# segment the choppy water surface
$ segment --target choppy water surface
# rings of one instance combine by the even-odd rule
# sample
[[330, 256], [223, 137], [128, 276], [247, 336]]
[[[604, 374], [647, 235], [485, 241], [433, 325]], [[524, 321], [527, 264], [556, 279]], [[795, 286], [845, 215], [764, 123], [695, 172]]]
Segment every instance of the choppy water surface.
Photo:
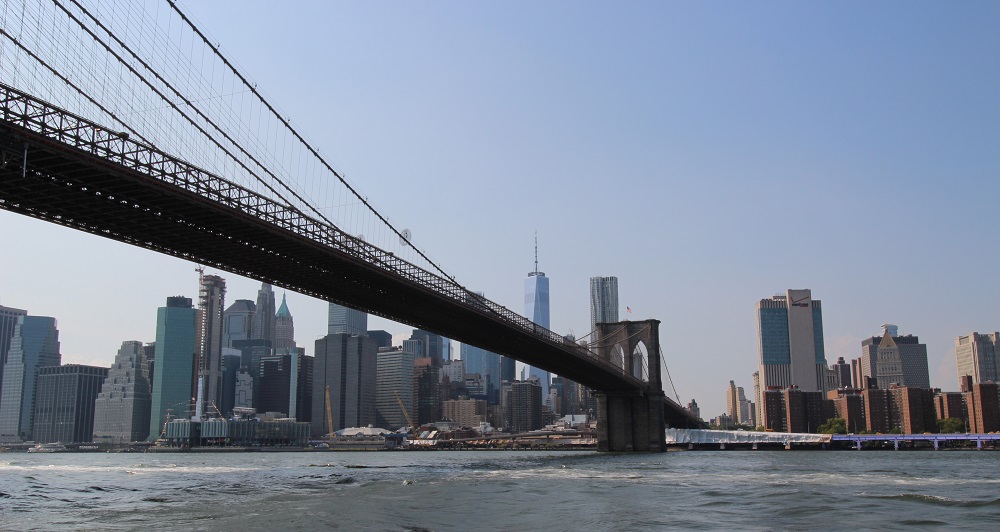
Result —
[[0, 454], [0, 530], [56, 529], [125, 530], [151, 527], [186, 530], [292, 529], [464, 530], [468, 529], [641, 530], [673, 528], [911, 528], [915, 526], [982, 529], [1000, 528], [1000, 452], [729, 451], [725, 452], [678, 452], [650, 455], [609, 455], [575, 452], [435, 452], [180, 454]]

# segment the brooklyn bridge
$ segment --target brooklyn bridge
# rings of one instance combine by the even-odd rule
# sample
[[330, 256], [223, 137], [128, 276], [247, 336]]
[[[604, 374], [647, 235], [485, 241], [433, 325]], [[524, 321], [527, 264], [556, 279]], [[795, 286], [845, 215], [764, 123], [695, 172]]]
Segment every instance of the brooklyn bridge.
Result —
[[[701, 423], [664, 392], [661, 368], [665, 369], [657, 320], [598, 324], [589, 345], [573, 342], [466, 288], [413, 244], [408, 232], [394, 226], [321, 155], [173, 2], [165, 15], [181, 29], [181, 36], [138, 30], [133, 25], [159, 22], [108, 11], [99, 13], [74, 0], [6, 9], [0, 35], [0, 208], [56, 224], [213, 267], [417, 327], [506, 356], [571, 379], [598, 392], [598, 443], [604, 451], [665, 451], [664, 430], [668, 427], [697, 427]], [[359, 223], [323, 207], [331, 202], [349, 202]], [[150, 57], [183, 57], [159, 64]], [[322, 202], [310, 198], [310, 192], [322, 196]], [[189, 56], [202, 54], [200, 64]]]

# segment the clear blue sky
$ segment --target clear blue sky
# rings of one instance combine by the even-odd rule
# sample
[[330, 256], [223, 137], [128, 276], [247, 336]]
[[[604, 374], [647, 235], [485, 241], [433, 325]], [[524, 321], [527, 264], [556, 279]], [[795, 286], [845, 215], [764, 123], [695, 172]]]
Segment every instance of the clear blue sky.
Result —
[[[633, 308], [632, 319], [659, 318], [665, 356], [683, 402], [696, 397], [706, 418], [723, 412], [725, 387], [731, 378], [750, 395], [757, 362], [754, 302], [790, 288], [810, 288], [823, 303], [827, 359], [859, 357], [861, 341], [888, 321], [927, 343], [932, 385], [955, 390], [954, 336], [1000, 329], [996, 206], [1000, 179], [1000, 4], [993, 2], [552, 2], [292, 3], [216, 1], [183, 6], [306, 135], [373, 200], [465, 285], [519, 312], [523, 308], [522, 280], [533, 267], [532, 234], [539, 232], [540, 268], [551, 278], [553, 330], [586, 334], [589, 324], [588, 277], [613, 274], [619, 278], [621, 306]], [[156, 308], [170, 295], [197, 296], [195, 265], [0, 211], [0, 303], [59, 318], [64, 361], [109, 365], [122, 339], [153, 340]], [[325, 303], [289, 293], [300, 346], [325, 333]], [[228, 300], [255, 297], [257, 283], [223, 274], [229, 282]], [[372, 325], [403, 335], [409, 328], [373, 320]]]

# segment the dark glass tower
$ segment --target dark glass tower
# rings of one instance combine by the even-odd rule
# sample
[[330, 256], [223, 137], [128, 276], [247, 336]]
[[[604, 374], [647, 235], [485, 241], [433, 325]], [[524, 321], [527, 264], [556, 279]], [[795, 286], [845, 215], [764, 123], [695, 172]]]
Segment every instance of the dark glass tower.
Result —
[[39, 368], [59, 365], [61, 361], [56, 318], [24, 315], [18, 317], [4, 370], [2, 390], [0, 388], [0, 442], [12, 443], [32, 439], [36, 377]]
[[93, 441], [95, 416], [95, 403], [102, 386], [109, 373], [109, 368], [70, 364], [70, 365], [39, 368], [38, 372], [34, 413], [33, 439], [41, 443], [80, 443]]

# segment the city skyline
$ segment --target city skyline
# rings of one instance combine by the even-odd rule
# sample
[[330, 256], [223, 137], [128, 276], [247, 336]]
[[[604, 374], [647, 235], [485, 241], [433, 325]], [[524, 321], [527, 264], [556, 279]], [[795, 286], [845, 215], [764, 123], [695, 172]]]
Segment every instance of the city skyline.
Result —
[[[535, 228], [547, 234], [546, 270], [552, 279], [553, 331], [583, 336], [587, 327], [587, 278], [610, 271], [619, 278], [622, 309], [663, 321], [661, 342], [682, 403], [696, 397], [706, 416], [725, 411], [717, 392], [732, 379], [748, 390], [755, 365], [753, 304], [761, 295], [798, 285], [823, 295], [826, 362], [859, 357], [860, 342], [883, 322], [903, 323], [927, 345], [931, 386], [957, 390], [954, 339], [971, 331], [996, 332], [1000, 318], [989, 304], [999, 292], [987, 260], [959, 262], [943, 259], [993, 238], [981, 216], [998, 186], [998, 74], [987, 66], [1000, 52], [990, 24], [997, 16], [995, 6], [897, 8], [871, 5], [872, 17], [861, 17], [845, 6], [736, 6], [719, 13], [706, 6], [582, 7], [568, 20], [557, 6], [537, 6], [537, 26], [509, 11], [483, 6], [401, 8], [393, 15], [374, 6], [304, 5], [296, 14], [219, 5], [190, 5], [191, 13], [378, 206], [413, 230], [414, 238], [465, 285], [516, 311], [521, 305], [525, 240]], [[122, 340], [153, 341], [156, 308], [170, 295], [198, 299], [191, 264], [1, 211], [3, 249], [30, 251], [0, 262], [0, 304], [59, 319], [64, 362], [109, 366]], [[325, 332], [326, 304], [288, 291], [302, 346]], [[255, 43], [253, 28], [303, 27], [300, 32], [319, 45], [306, 47], [299, 38]], [[258, 284], [223, 272], [230, 300], [252, 299]], [[870, 260], [871, 247], [888, 242], [913, 254], [907, 262]], [[355, 21], [333, 36], [312, 25], [333, 18]], [[397, 344], [410, 328], [372, 319], [371, 328], [391, 331]], [[433, 190], [449, 190], [447, 208], [427, 209]], [[521, 213], [501, 228], [482, 211]], [[521, 160], [516, 173], [494, 161], [513, 152]], [[544, 29], [558, 20], [559, 40]], [[759, 218], [762, 205], [781, 216]], [[550, 198], [550, 209], [538, 209], [538, 198]], [[731, 368], [731, 374], [713, 376], [718, 366]], [[606, 39], [592, 40], [595, 26]], [[409, 90], [395, 90], [400, 78]]]

